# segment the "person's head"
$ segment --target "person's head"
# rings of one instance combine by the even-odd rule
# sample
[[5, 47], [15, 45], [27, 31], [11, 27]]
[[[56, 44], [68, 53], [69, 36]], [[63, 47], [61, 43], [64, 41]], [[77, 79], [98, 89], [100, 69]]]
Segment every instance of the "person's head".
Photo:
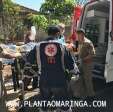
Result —
[[56, 26], [49, 26], [47, 32], [49, 37], [50, 36], [55, 37], [55, 38], [59, 36], [60, 34], [60, 29]]
[[60, 22], [57, 26], [59, 27], [61, 35], [63, 35], [65, 31], [65, 24], [61, 23]]
[[29, 30], [25, 36], [24, 40], [25, 44], [31, 42], [33, 40], [30, 39], [31, 33]]
[[14, 43], [13, 42], [11, 38], [6, 38], [6, 44]]
[[81, 28], [82, 29], [78, 29], [77, 32], [78, 41], [81, 43], [84, 41], [85, 34], [85, 30]]

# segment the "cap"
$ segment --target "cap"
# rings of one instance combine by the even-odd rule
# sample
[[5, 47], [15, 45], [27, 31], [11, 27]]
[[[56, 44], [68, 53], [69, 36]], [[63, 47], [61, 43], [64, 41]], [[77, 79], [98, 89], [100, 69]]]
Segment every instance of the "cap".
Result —
[[77, 33], [81, 33], [85, 34], [85, 30], [82, 28], [81, 28], [77, 30]]

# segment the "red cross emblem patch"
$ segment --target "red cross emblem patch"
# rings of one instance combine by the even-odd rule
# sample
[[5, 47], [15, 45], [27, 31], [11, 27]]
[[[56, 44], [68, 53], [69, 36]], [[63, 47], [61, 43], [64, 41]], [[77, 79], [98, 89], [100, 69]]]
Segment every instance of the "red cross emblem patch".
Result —
[[56, 63], [54, 55], [55, 56], [57, 53], [57, 48], [55, 44], [48, 44], [45, 48], [45, 53], [47, 57], [47, 60], [49, 64], [55, 64]]
[[57, 52], [57, 48], [55, 44], [48, 44], [45, 48], [45, 53], [46, 55], [51, 57], [55, 56]]

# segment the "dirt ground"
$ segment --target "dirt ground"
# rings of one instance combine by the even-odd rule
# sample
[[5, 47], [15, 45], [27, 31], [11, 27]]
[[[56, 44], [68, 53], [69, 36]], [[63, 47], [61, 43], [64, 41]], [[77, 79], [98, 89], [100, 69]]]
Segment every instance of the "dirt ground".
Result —
[[11, 66], [9, 65], [3, 65], [3, 68], [2, 73], [5, 85], [5, 96], [6, 106], [8, 110], [8, 112], [16, 112], [15, 107], [16, 106], [15, 103], [16, 105], [15, 99], [17, 96], [18, 95], [14, 96], [16, 95], [11, 93], [14, 93], [12, 89], [13, 89], [12, 84], [12, 75]]
[[[6, 106], [8, 110], [8, 112], [17, 112], [18, 108], [19, 108], [18, 105], [19, 100], [19, 96], [21, 93], [21, 89], [19, 89], [16, 91], [15, 92], [13, 88], [12, 75], [11, 66], [10, 65], [6, 65], [2, 68], [5, 68], [1, 71], [3, 72], [3, 76], [5, 85], [5, 90], [6, 90], [5, 94]], [[38, 92], [38, 90], [32, 90], [34, 91], [29, 91], [25, 92], [25, 98], [27, 99], [37, 94]], [[19, 79], [20, 85], [22, 83], [21, 79], [20, 81]], [[31, 89], [31, 84], [30, 87]]]
[[[5, 101], [6, 99], [6, 104], [8, 111], [9, 112], [17, 112], [18, 109], [17, 104], [19, 100], [19, 97], [18, 97], [21, 91], [20, 89], [15, 92], [14, 93], [12, 80], [11, 73], [11, 66], [7, 65], [9, 66], [4, 66], [3, 75], [5, 81], [5, 85], [7, 93], [6, 96]], [[79, 112], [113, 112], [113, 105], [112, 107], [113, 103], [113, 83], [110, 87], [109, 85], [106, 89], [104, 89], [98, 93], [94, 99], [97, 100], [101, 101], [104, 100], [108, 103], [107, 104], [106, 108], [82, 108], [81, 110], [81, 107]], [[39, 90], [34, 90], [32, 91], [26, 92], [25, 94], [25, 98], [27, 99], [32, 98], [32, 100], [36, 98], [34, 96], [38, 94]], [[34, 112], [32, 111], [34, 110], [30, 111], [26, 109], [27, 110], [23, 112]], [[5, 111], [2, 111], [0, 108], [0, 112], [3, 112]]]

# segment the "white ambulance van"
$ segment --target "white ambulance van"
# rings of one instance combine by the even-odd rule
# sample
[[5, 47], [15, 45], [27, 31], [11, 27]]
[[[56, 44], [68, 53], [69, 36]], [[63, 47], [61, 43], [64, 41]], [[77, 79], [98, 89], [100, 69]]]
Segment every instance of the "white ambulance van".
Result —
[[79, 23], [79, 28], [84, 28], [86, 32], [86, 36], [92, 41], [95, 47], [96, 51], [96, 56], [94, 57], [93, 66], [94, 64], [93, 68], [92, 73], [93, 71], [93, 77], [98, 77], [96, 78], [105, 80], [107, 85], [107, 83], [109, 83], [113, 82], [113, 0], [93, 0], [84, 5], [81, 17]]

